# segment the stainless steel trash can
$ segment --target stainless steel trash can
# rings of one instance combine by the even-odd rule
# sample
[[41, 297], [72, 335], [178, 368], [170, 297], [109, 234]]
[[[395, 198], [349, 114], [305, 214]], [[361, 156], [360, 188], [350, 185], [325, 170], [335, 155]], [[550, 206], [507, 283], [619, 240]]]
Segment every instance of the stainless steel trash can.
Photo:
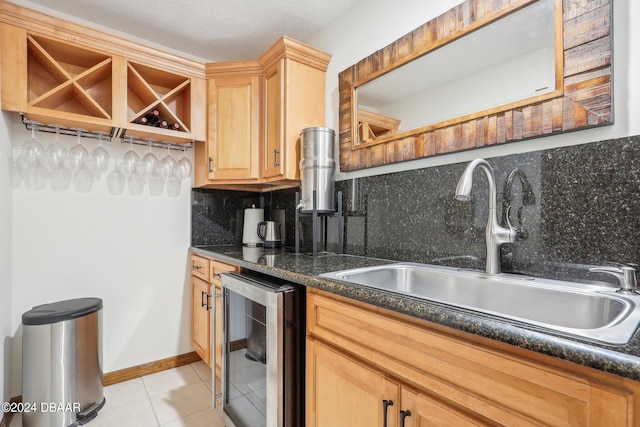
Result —
[[25, 408], [22, 419], [24, 427], [66, 427], [83, 425], [96, 417], [99, 410], [104, 406], [102, 360], [102, 300], [98, 298], [78, 298], [34, 307], [22, 315], [23, 335], [23, 350], [22, 354], [23, 370], [23, 391], [22, 398]]

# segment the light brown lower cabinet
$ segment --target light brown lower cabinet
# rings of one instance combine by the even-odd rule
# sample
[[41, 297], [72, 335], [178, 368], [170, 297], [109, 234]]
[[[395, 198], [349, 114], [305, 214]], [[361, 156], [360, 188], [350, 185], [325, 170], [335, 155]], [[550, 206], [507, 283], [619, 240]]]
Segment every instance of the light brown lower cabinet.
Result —
[[[190, 259], [191, 271], [191, 303], [192, 307], [191, 320], [191, 343], [193, 348], [207, 365], [213, 369], [214, 365], [213, 358], [215, 350], [215, 363], [216, 375], [220, 378], [221, 370], [222, 344], [221, 340], [222, 330], [223, 306], [222, 306], [220, 274], [226, 272], [239, 270], [237, 266], [200, 256], [192, 254]], [[212, 333], [212, 323], [215, 328], [215, 334]], [[212, 322], [212, 314], [215, 313], [215, 318]], [[215, 336], [215, 342], [212, 341]]]
[[307, 299], [307, 334], [306, 427], [343, 426], [355, 427], [472, 426], [640, 426], [640, 382], [631, 380], [575, 364], [446, 328], [366, 304], [309, 288]]
[[312, 393], [309, 400], [313, 405], [313, 411], [308, 412], [307, 425], [320, 427], [324, 425], [357, 427], [386, 426], [390, 427], [401, 426], [472, 426], [485, 425], [480, 420], [474, 419], [448, 405], [438, 402], [432, 397], [413, 390], [389, 377], [384, 373], [318, 341], [309, 339], [307, 349], [307, 373], [312, 385], [307, 391]]
[[211, 368], [211, 320], [210, 309], [208, 305], [211, 295], [211, 285], [198, 277], [192, 276], [191, 281], [192, 316], [191, 327], [191, 342], [194, 349], [206, 364]]

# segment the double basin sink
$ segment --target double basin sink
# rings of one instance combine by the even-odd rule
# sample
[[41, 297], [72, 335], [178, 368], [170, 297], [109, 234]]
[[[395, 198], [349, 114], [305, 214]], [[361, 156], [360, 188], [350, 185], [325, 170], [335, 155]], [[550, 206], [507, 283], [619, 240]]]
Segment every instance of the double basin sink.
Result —
[[551, 280], [506, 274], [490, 275], [482, 272], [463, 270], [454, 268], [410, 263], [399, 263], [387, 265], [339, 271], [321, 274], [326, 278], [362, 285], [504, 318], [548, 329], [561, 335], [567, 335], [601, 343], [616, 345], [626, 344], [633, 336], [640, 322], [640, 296], [619, 294], [614, 287]]

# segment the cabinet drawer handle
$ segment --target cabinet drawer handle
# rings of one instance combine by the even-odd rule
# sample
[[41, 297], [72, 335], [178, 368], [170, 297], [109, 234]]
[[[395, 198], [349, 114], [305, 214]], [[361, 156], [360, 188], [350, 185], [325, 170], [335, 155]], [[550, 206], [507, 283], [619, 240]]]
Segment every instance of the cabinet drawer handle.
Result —
[[387, 410], [389, 406], [393, 406], [393, 401], [391, 400], [386, 400], [386, 399], [382, 401], [383, 409], [383, 427], [387, 427], [388, 422], [387, 421]]
[[276, 149], [274, 149], [274, 167], [279, 167], [280, 165], [278, 161], [278, 157], [280, 153], [280, 151]]
[[195, 270], [199, 270], [203, 268], [203, 267], [197, 265], [193, 265], [192, 269], [193, 268]]
[[214, 273], [213, 276], [218, 279], [221, 279], [221, 274], [219, 273]]
[[205, 307], [203, 306], [207, 305], [207, 302], [205, 302], [205, 295], [208, 295], [208, 293], [204, 291], [201, 291], [201, 307]]
[[208, 159], [208, 169], [209, 173], [212, 173], [213, 172], [212, 165], [213, 159], [214, 158], [210, 157]]
[[411, 412], [408, 410], [401, 410], [400, 413], [400, 427], [405, 427], [405, 418], [409, 417], [411, 416]]

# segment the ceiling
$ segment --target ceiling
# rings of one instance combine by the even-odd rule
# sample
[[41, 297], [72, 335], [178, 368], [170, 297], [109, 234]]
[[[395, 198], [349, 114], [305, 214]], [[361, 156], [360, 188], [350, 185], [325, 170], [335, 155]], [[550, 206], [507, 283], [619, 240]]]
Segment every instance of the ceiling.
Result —
[[83, 24], [91, 23], [158, 44], [198, 59], [214, 62], [249, 59], [256, 59], [283, 34], [300, 41], [308, 42], [325, 27], [355, 4], [358, 0], [130, 0], [9, 0], [14, 3], [53, 15], [65, 14], [83, 21], [75, 21]]

